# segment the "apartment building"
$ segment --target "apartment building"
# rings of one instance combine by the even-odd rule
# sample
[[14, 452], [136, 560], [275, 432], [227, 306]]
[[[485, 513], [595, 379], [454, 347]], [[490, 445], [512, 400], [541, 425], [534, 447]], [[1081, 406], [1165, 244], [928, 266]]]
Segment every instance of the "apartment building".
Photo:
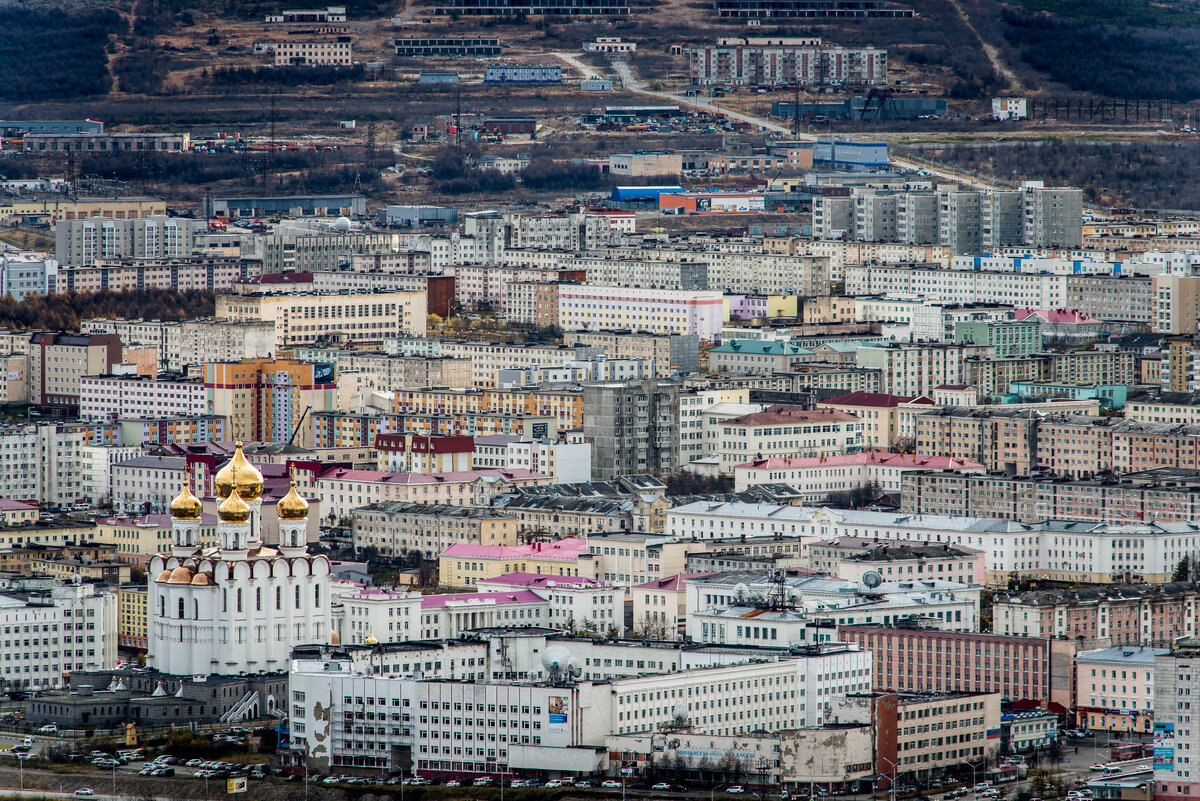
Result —
[[228, 418], [230, 433], [238, 440], [265, 442], [291, 442], [301, 447], [313, 447], [312, 427], [304, 424], [308, 414], [335, 409], [335, 368], [331, 364], [260, 358], [229, 362], [213, 362], [205, 364], [204, 401], [209, 413]]
[[186, 459], [182, 457], [164, 456], [138, 456], [131, 459], [113, 464], [111, 468], [111, 483], [109, 494], [114, 509], [129, 515], [154, 514], [163, 514], [167, 512], [171, 501], [179, 492], [179, 488], [185, 484], [186, 470]]
[[[951, 515], [976, 514], [1024, 523], [1036, 523], [1051, 517], [1103, 523], [1125, 519], [1154, 521], [1151, 526], [1179, 523], [1200, 518], [1200, 490], [1191, 471], [1177, 471], [1166, 468], [1121, 476], [1115, 481], [1102, 479], [1046, 481], [1042, 478], [995, 475], [967, 475], [916, 471], [905, 474], [902, 480], [901, 508], [909, 513], [929, 515]], [[1169, 574], [1173, 567], [1162, 564], [1153, 572], [1158, 575]]]
[[856, 366], [880, 371], [881, 391], [887, 394], [914, 396], [921, 395], [932, 397], [936, 386], [965, 383], [966, 360], [973, 358], [991, 359], [994, 355], [991, 346], [954, 344], [901, 345], [876, 346], [870, 345], [859, 348], [856, 353]]
[[763, 340], [731, 340], [709, 350], [708, 354], [710, 371], [720, 373], [759, 373], [792, 372], [800, 364], [816, 360], [817, 356], [810, 350], [790, 342]]
[[725, 37], [718, 40], [716, 44], [686, 49], [692, 84], [700, 86], [777, 86], [878, 85], [886, 82], [887, 50], [871, 48], [848, 48], [824, 43], [818, 38]]
[[28, 400], [30, 405], [45, 409], [55, 409], [64, 414], [75, 415], [79, 409], [82, 376], [111, 373], [113, 366], [122, 361], [122, 344], [116, 336], [107, 334], [90, 335], [46, 332], [38, 332], [30, 337]]
[[156, 216], [130, 219], [107, 219], [103, 217], [59, 221], [54, 225], [55, 257], [61, 266], [93, 265], [97, 262], [126, 259], [162, 259], [183, 258], [193, 255], [195, 248], [195, 233], [208, 230], [206, 221]]
[[679, 384], [655, 379], [647, 381], [588, 383], [582, 389], [582, 427], [585, 440], [592, 444], [592, 475], [595, 480], [610, 480], [618, 476], [645, 473], [668, 475], [677, 471], [680, 445], [679, 390]]
[[1197, 603], [1200, 599], [1195, 588], [1187, 582], [1170, 582], [1152, 585], [1144, 584], [1082, 587], [1067, 591], [1054, 589], [1004, 593], [995, 598], [993, 628], [997, 633], [1104, 643], [1127, 647], [1141, 645], [1166, 648], [1176, 638], [1194, 636], [1197, 629]]
[[947, 456], [926, 456], [872, 450], [868, 452], [831, 456], [761, 459], [738, 465], [734, 469], [735, 491], [741, 492], [758, 485], [782, 483], [796, 488], [804, 502], [821, 503], [833, 496], [845, 496], [859, 491], [875, 493], [879, 495], [900, 493], [902, 474], [912, 470], [945, 470], [978, 473], [986, 472], [983, 464]]
[[864, 448], [864, 426], [861, 420], [853, 415], [831, 409], [803, 410], [798, 407], [772, 406], [763, 411], [729, 419], [721, 423], [721, 440], [718, 448], [719, 472], [730, 476], [736, 466], [757, 459], [833, 456], [856, 452]]
[[598, 348], [611, 358], [633, 358], [653, 360], [656, 377], [664, 378], [677, 374], [686, 375], [699, 372], [699, 337], [695, 335], [657, 334], [627, 331], [563, 331], [563, 341], [565, 345]]
[[156, 377], [129, 375], [88, 375], [80, 378], [80, 418], [84, 420], [106, 420], [127, 417], [163, 417], [204, 415], [208, 407], [204, 382], [197, 378], [185, 378], [177, 375], [163, 374]]
[[387, 338], [402, 336], [425, 336], [427, 313], [425, 292], [381, 292], [326, 295], [263, 294], [259, 295], [217, 295], [215, 316], [236, 320], [268, 321], [274, 323], [277, 347], [287, 344], [310, 344], [321, 339], [342, 337], [350, 341], [381, 341]]
[[340, 37], [325, 39], [286, 40], [264, 43], [256, 43], [255, 48], [274, 53], [274, 66], [351, 66], [353, 62], [353, 45], [350, 37]]
[[77, 671], [113, 669], [117, 662], [118, 602], [116, 592], [97, 591], [93, 584], [79, 583], [52, 587], [47, 597], [25, 599], [15, 595], [0, 597], [0, 624], [13, 633], [37, 631], [34, 637], [6, 636], [3, 640], [6, 656], [2, 675], [7, 686], [27, 691], [63, 687], [64, 678]]
[[[864, 446], [886, 450], [892, 447], [900, 438], [900, 416], [899, 411], [901, 407], [918, 407], [915, 411], [923, 411], [934, 405], [933, 399], [923, 396], [890, 395], [885, 393], [853, 392], [827, 399], [816, 404], [817, 409], [828, 408], [838, 410], [854, 416], [863, 422]], [[916, 451], [920, 453], [943, 453], [939, 451]]]
[[458, 587], [472, 586], [483, 580], [492, 580], [509, 573], [530, 573], [538, 575], [574, 577], [581, 575], [578, 560], [587, 549], [587, 540], [580, 538], [567, 538], [551, 542], [536, 542], [526, 545], [479, 545], [454, 542], [439, 554], [439, 582], [445, 586]]
[[559, 327], [565, 330], [606, 330], [623, 329], [661, 334], [696, 335], [703, 343], [719, 339], [723, 316], [723, 300], [721, 292], [642, 289], [585, 285], [562, 285], [559, 290]]
[[[310, 273], [339, 270], [341, 263], [362, 255], [398, 254], [400, 237], [395, 233], [375, 231], [335, 231], [298, 223], [282, 225], [262, 238], [262, 274], [271, 275], [283, 273]], [[279, 198], [281, 205], [293, 204], [301, 208], [301, 199]], [[250, 206], [246, 211], [251, 216], [256, 208], [253, 203], [262, 203], [264, 199], [246, 199]], [[327, 202], [328, 198], [311, 198], [314, 203]]]
[[1095, 731], [1151, 733], [1153, 727], [1155, 664], [1158, 657], [1170, 654], [1170, 649], [1125, 645], [1081, 652], [1075, 656], [1076, 720], [1079, 726]]
[[14, 219], [51, 223], [61, 220], [85, 219], [98, 216], [113, 219], [134, 218], [166, 214], [166, 205], [162, 198], [144, 197], [100, 198], [92, 197], [70, 198], [63, 196], [55, 196], [51, 198], [6, 201], [0, 208], [0, 221], [11, 223]]
[[392, 473], [336, 467], [317, 476], [317, 496], [328, 505], [327, 513], [336, 517], [349, 516], [354, 509], [370, 505], [394, 501], [407, 503], [440, 504], [458, 506], [488, 506], [494, 497], [515, 486], [551, 483], [548, 476], [522, 469], [502, 470], [479, 470], [429, 474], [415, 473]]
[[228, 362], [249, 359], [274, 357], [276, 350], [276, 333], [274, 324], [269, 321], [240, 321], [221, 319], [193, 319], [178, 322], [178, 354], [176, 359], [166, 362], [160, 358], [160, 364], [172, 365], [167, 369], [183, 370], [192, 365], [200, 365], [210, 362]]
[[944, 631], [918, 627], [851, 626], [838, 626], [838, 640], [858, 644], [864, 651], [873, 654], [873, 680], [876, 691], [996, 693], [1003, 700], [1048, 699], [1069, 707], [1075, 698], [1072, 691], [1074, 642], [1044, 638], [1009, 636], [961, 631]]
[[62, 265], [56, 274], [57, 292], [140, 291], [146, 289], [227, 291], [239, 283], [257, 277], [261, 268], [261, 261], [233, 256], [203, 254], [190, 257], [158, 259], [124, 260], [80, 266]]
[[812, 569], [861, 584], [863, 574], [874, 570], [885, 582], [902, 581], [918, 581], [929, 578], [944, 581], [982, 585], [985, 581], [986, 560], [983, 551], [942, 544], [909, 543], [897, 540], [878, 540], [853, 536], [845, 536], [834, 539], [813, 542], [806, 548]]
[[509, 511], [436, 504], [385, 502], [352, 509], [352, 537], [356, 548], [374, 548], [382, 556], [395, 559], [417, 551], [426, 559], [434, 559], [454, 542], [478, 545], [517, 545], [517, 517]]
[[[393, 412], [402, 415], [502, 414], [532, 415], [552, 418], [560, 431], [580, 429], [585, 425], [586, 391], [576, 385], [559, 389], [523, 388], [478, 390], [474, 389], [458, 390], [446, 388], [405, 388], [395, 390]], [[547, 429], [542, 436], [551, 434]]]
[[[131, 564], [142, 564], [146, 556], [170, 551], [173, 543], [173, 527], [171, 515], [164, 513], [138, 515], [134, 517], [114, 517], [97, 519], [94, 542], [115, 547], [114, 559]], [[218, 546], [217, 524], [219, 520], [215, 514], [203, 514], [197, 531], [199, 546], [206, 549]]]
[[1200, 732], [1191, 719], [1190, 699], [1199, 689], [1195, 661], [1200, 655], [1200, 644], [1194, 636], [1170, 644], [1170, 653], [1155, 656], [1154, 711], [1154, 771], [1153, 796], [1166, 801], [1182, 801], [1200, 794], [1200, 781], [1191, 775], [1195, 769], [1192, 757], [1200, 748]]
[[20, 302], [30, 295], [48, 295], [57, 290], [57, 262], [38, 252], [6, 252], [0, 259], [0, 291]]

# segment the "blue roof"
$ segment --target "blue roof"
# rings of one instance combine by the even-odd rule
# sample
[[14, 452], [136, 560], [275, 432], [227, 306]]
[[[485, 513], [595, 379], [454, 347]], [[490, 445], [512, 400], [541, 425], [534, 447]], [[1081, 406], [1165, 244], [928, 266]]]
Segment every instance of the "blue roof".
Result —
[[636, 200], [658, 200], [660, 195], [666, 193], [679, 193], [684, 191], [681, 186], [619, 186], [612, 189], [611, 200], [617, 202]]

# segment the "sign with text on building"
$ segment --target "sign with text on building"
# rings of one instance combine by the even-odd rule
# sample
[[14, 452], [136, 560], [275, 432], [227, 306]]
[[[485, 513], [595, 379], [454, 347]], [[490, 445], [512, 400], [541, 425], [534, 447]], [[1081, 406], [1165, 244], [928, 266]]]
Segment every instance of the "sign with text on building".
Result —
[[1155, 770], [1172, 770], [1174, 761], [1174, 722], [1155, 722], [1153, 729], [1153, 765]]
[[548, 696], [548, 732], [553, 733], [567, 733], [568, 715], [566, 703], [566, 699], [561, 696]]

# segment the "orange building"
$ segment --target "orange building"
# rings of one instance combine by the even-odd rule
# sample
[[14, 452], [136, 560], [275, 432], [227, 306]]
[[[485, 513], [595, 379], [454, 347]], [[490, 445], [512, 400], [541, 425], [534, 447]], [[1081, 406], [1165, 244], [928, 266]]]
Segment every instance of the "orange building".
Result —
[[395, 392], [394, 411], [400, 414], [411, 415], [433, 414], [450, 416], [460, 414], [499, 414], [519, 416], [549, 416], [555, 419], [560, 430], [578, 429], [583, 427], [583, 390], [499, 389], [475, 390], [435, 389], [400, 389]]
[[229, 418], [227, 435], [238, 440], [265, 442], [286, 442], [294, 438], [293, 444], [307, 448], [313, 447], [312, 413], [336, 408], [336, 378], [334, 365], [329, 363], [313, 363], [283, 359], [256, 358], [233, 362], [216, 362], [205, 364], [205, 386], [208, 413]]

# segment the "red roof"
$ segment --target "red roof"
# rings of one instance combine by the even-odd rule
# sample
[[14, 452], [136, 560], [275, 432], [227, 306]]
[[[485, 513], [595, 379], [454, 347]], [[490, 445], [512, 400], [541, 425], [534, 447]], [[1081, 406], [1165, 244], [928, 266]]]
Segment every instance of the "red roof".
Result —
[[692, 573], [682, 573], [656, 580], [636, 585], [636, 588], [670, 591], [679, 591], [684, 589], [684, 585], [687, 580], [693, 578], [714, 575], [713, 573], [703, 572], [696, 572]]
[[856, 416], [843, 412], [831, 409], [806, 410], [801, 407], [791, 406], [772, 406], [761, 412], [753, 413], [725, 421], [725, 424], [756, 425], [768, 424], [806, 422], [851, 422], [860, 420]]
[[859, 392], [853, 392], [818, 402], [822, 404], [843, 405], [849, 406], [893, 408], [906, 403], [913, 402], [932, 405], [934, 401], [923, 396], [901, 396], [883, 393]]
[[288, 273], [264, 274], [258, 277], [258, 283], [263, 284], [288, 284], [311, 283], [313, 279], [313, 273], [309, 272], [292, 272]]
[[[411, 449], [413, 453], [433, 453], [438, 454], [470, 452], [474, 452], [474, 438], [470, 436], [420, 436], [412, 435]], [[407, 441], [410, 435], [402, 434], [377, 434], [374, 445], [377, 450], [403, 452], [407, 451]]]

